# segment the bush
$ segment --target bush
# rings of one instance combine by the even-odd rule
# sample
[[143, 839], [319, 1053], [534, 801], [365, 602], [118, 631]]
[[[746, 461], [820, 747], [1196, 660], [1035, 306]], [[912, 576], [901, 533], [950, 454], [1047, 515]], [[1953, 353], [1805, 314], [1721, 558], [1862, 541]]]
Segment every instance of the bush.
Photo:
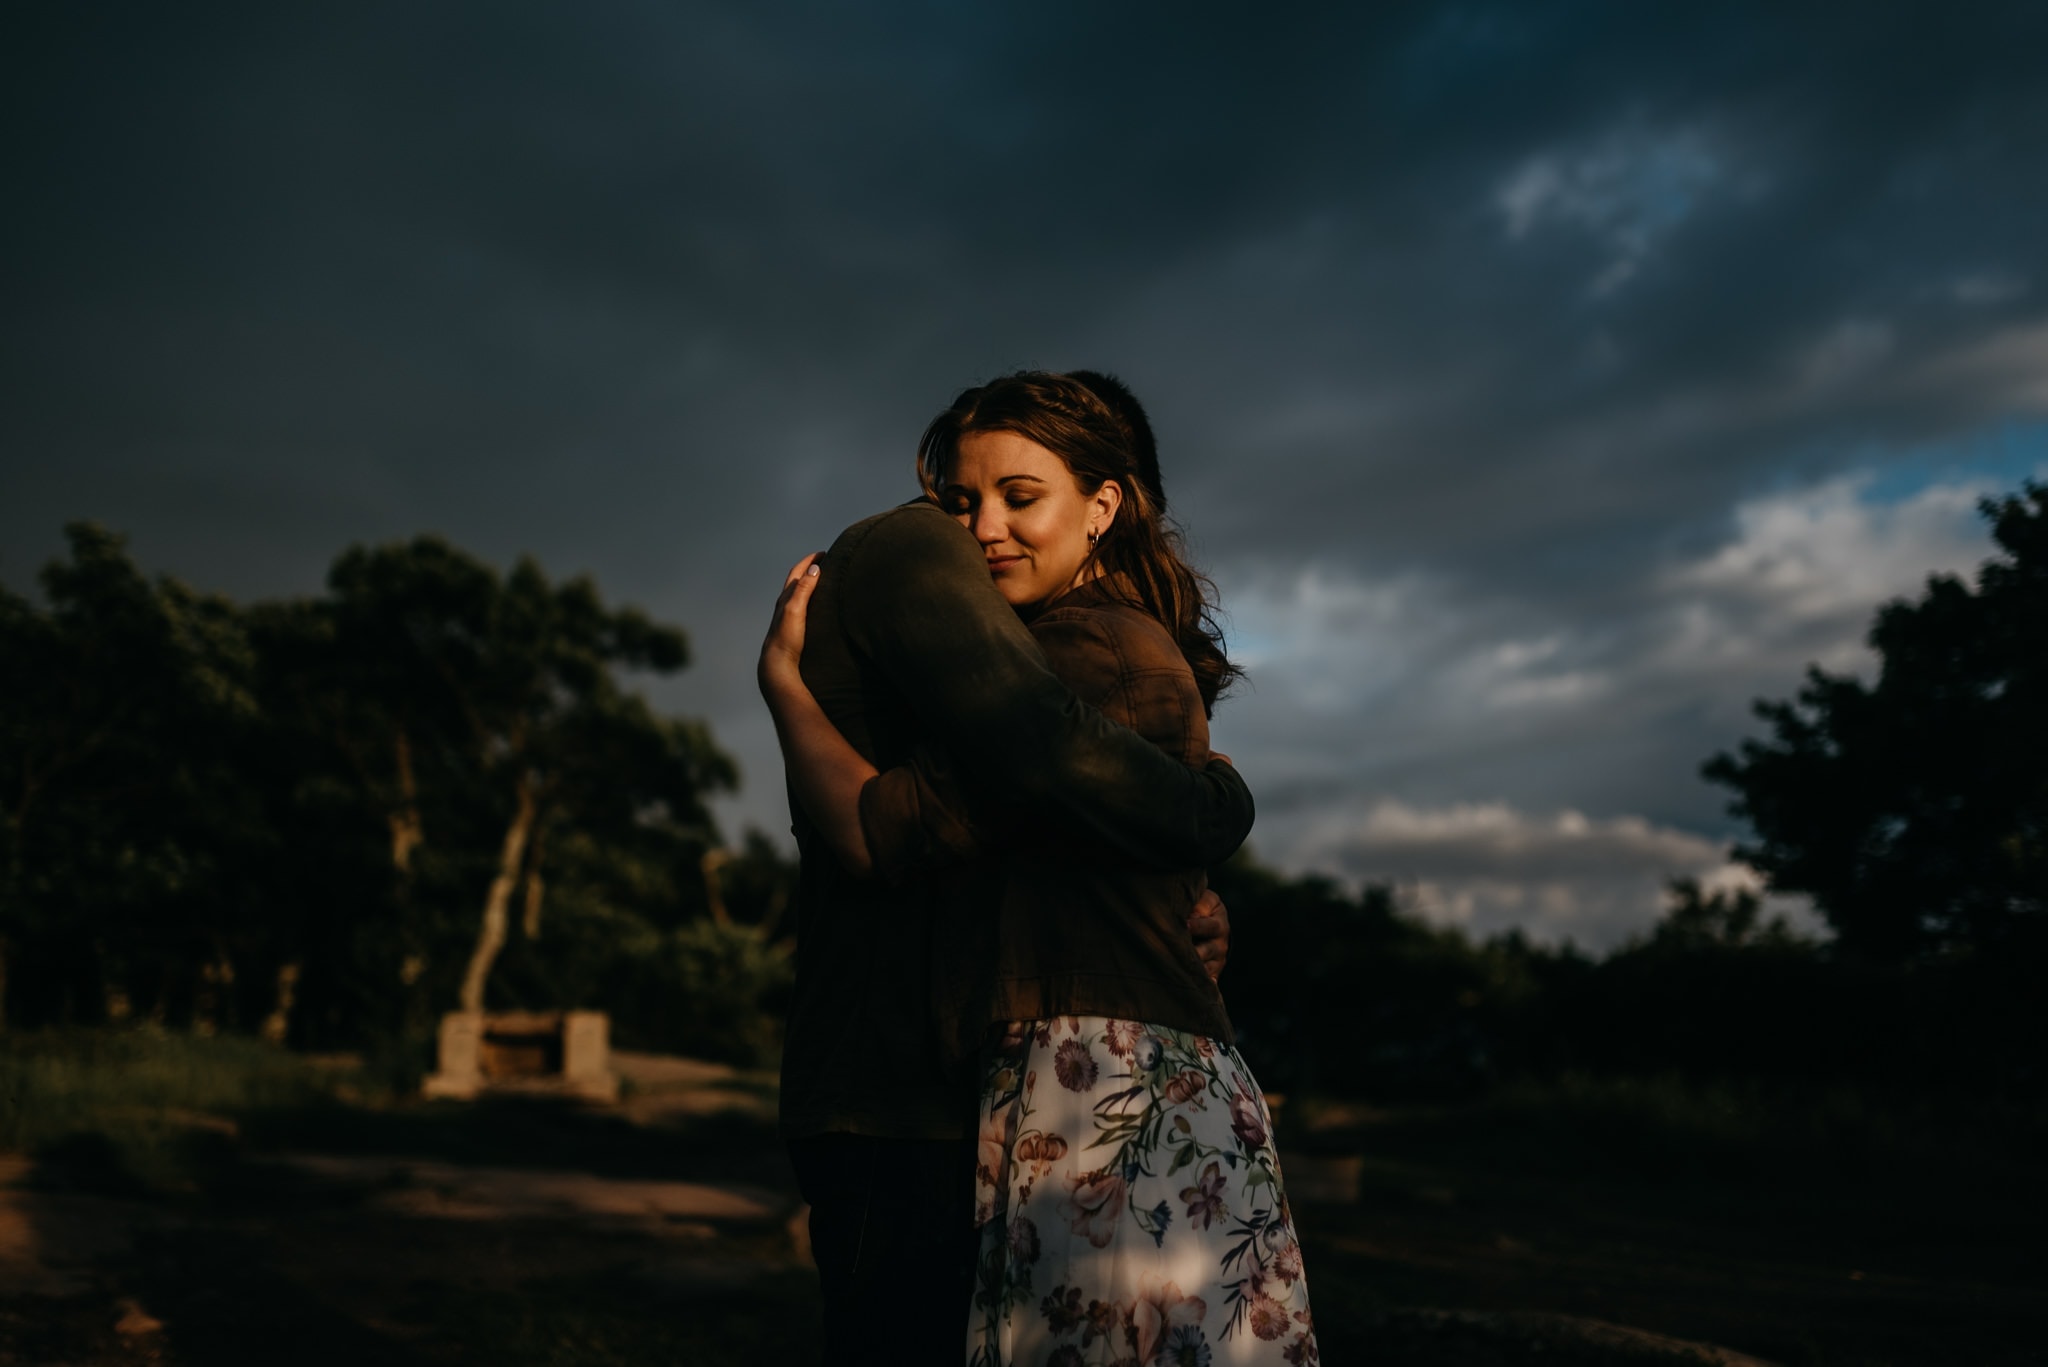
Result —
[[767, 1066], [779, 1057], [783, 1008], [795, 975], [788, 945], [773, 941], [758, 927], [700, 920], [660, 934], [652, 949], [631, 959], [626, 989], [613, 1013], [616, 1040], [628, 1046], [676, 1052], [744, 1066]]

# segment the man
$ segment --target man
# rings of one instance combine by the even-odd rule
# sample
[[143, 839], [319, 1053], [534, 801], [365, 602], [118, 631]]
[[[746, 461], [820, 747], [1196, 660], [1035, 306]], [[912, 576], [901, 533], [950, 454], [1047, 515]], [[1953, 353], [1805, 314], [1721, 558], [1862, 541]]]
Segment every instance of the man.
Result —
[[[824, 1293], [828, 1363], [956, 1364], [962, 1359], [975, 1244], [971, 1215], [973, 1156], [968, 1097], [946, 1081], [930, 1026], [932, 891], [855, 877], [845, 869], [799, 802], [791, 801], [800, 853], [798, 972], [783, 1065], [781, 1128], [811, 1214], [812, 1245]], [[1249, 791], [1227, 762], [1194, 771], [1083, 705], [1051, 674], [1031, 636], [990, 582], [982, 550], [969, 532], [922, 499], [853, 525], [832, 545], [810, 601], [801, 668], [806, 687], [845, 739], [880, 770], [904, 764], [921, 741], [974, 761], [964, 785], [998, 776], [1006, 799], [1046, 805], [1139, 860], [1165, 867], [1203, 867], [1229, 857], [1249, 831], [1253, 814]], [[915, 790], [898, 785], [891, 801], [915, 801]]]

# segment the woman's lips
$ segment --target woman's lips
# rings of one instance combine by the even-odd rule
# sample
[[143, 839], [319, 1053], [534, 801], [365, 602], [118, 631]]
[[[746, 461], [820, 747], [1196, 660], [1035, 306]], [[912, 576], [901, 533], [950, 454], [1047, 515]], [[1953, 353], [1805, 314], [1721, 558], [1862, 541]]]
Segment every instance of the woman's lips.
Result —
[[996, 573], [1021, 563], [1024, 557], [1019, 556], [1008, 556], [1006, 557], [991, 557], [986, 561], [991, 573]]

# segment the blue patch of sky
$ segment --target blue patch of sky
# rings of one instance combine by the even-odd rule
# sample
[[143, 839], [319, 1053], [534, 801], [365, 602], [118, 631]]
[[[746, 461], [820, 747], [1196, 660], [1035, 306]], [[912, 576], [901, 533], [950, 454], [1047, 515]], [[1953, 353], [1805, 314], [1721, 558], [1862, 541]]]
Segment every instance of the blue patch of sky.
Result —
[[2048, 481], [2048, 422], [2010, 421], [1963, 438], [1885, 452], [1872, 451], [1866, 465], [1872, 476], [1859, 492], [1864, 503], [1890, 505], [1905, 502], [1930, 487], [1969, 482], [1987, 483], [1995, 495], [2016, 492], [2026, 480]]

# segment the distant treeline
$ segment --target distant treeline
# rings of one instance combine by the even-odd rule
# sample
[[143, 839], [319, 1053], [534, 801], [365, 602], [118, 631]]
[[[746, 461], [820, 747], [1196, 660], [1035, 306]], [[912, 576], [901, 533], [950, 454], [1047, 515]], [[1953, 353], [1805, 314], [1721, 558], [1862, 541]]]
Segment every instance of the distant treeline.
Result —
[[[754, 1062], [772, 1057], [790, 968], [792, 867], [763, 836], [728, 846], [703, 805], [737, 776], [702, 724], [657, 714], [627, 681], [685, 666], [685, 635], [524, 560], [503, 574], [434, 537], [342, 554], [319, 597], [241, 605], [140, 573], [115, 535], [83, 523], [69, 528], [70, 554], [44, 571], [40, 604], [0, 587], [0, 1018], [15, 1027], [134, 1019], [415, 1056], [440, 1012], [454, 1008], [602, 1006], [621, 1042]], [[1705, 765], [1755, 835], [1738, 853], [1780, 890], [1811, 895], [1832, 937], [1806, 941], [1763, 919], [1758, 898], [1679, 884], [1654, 931], [1602, 959], [1505, 936], [1479, 943], [1406, 914], [1389, 891], [1279, 875], [1244, 857], [1213, 873], [1235, 927], [1225, 997], [1267, 1085], [1366, 1096], [1450, 1096], [1510, 1078], [1572, 1071], [1982, 1087], [2039, 1097], [2048, 1024], [2048, 644], [2048, 489], [1985, 504], [2000, 551], [1970, 584], [1937, 576], [1920, 600], [1883, 606], [1870, 635], [1884, 666], [1874, 685], [1814, 671], [1794, 702], [1757, 704], [1771, 734]]]
[[1993, 1089], [2042, 1100], [2041, 1040], [2048, 1037], [2048, 996], [2039, 987], [2040, 963], [2001, 956], [1955, 955], [1925, 962], [1879, 964], [1843, 956], [1838, 945], [1801, 938], [1760, 917], [1760, 898], [1749, 892], [1703, 894], [1693, 882], [1674, 884], [1669, 909], [1650, 932], [1604, 956], [1534, 943], [1514, 932], [1481, 942], [1403, 913], [1389, 888], [1374, 885], [1355, 896], [1323, 878], [1287, 879], [1242, 860], [1212, 878], [1231, 910], [1234, 943], [1223, 986], [1244, 1052], [1270, 1088], [1386, 1100], [1463, 1100], [1510, 1080], [1584, 1074], [1787, 1084], [1847, 1084], [1884, 1090]]
[[2048, 488], [2030, 484], [2018, 495], [1983, 502], [1996, 549], [1971, 582], [1935, 575], [1918, 599], [1882, 605], [1867, 637], [1882, 663], [1874, 684], [1813, 669], [1795, 700], [1755, 705], [1770, 734], [1706, 762], [1702, 774], [1733, 791], [1731, 809], [1754, 833], [1736, 852], [1778, 891], [1810, 895], [1832, 937], [1806, 942], [1760, 920], [1759, 899], [1675, 885], [1671, 909], [1651, 934], [1599, 960], [1506, 936], [1480, 944], [1403, 916], [1385, 888], [1353, 896], [1319, 879], [1285, 880], [1246, 864], [1217, 874], [1236, 928], [1226, 991], [1263, 1080], [1344, 1094], [1452, 1093], [1509, 1077], [1580, 1070], [1921, 1088], [1965, 1086], [2039, 1103], [2048, 1088], [2048, 676]]
[[588, 579], [554, 583], [528, 559], [503, 574], [434, 537], [343, 554], [319, 597], [242, 605], [139, 572], [118, 537], [92, 524], [68, 527], [69, 554], [43, 571], [41, 603], [0, 590], [0, 1023], [25, 1026], [133, 1019], [259, 1033], [309, 1047], [412, 1048], [445, 1009], [483, 1006], [609, 1005], [622, 1040], [750, 1059], [772, 1049], [773, 996], [789, 976], [783, 919], [792, 872], [764, 838], [727, 848], [703, 803], [735, 782], [735, 768], [700, 723], [658, 715], [622, 676], [679, 670], [688, 658], [683, 632], [605, 603]]

